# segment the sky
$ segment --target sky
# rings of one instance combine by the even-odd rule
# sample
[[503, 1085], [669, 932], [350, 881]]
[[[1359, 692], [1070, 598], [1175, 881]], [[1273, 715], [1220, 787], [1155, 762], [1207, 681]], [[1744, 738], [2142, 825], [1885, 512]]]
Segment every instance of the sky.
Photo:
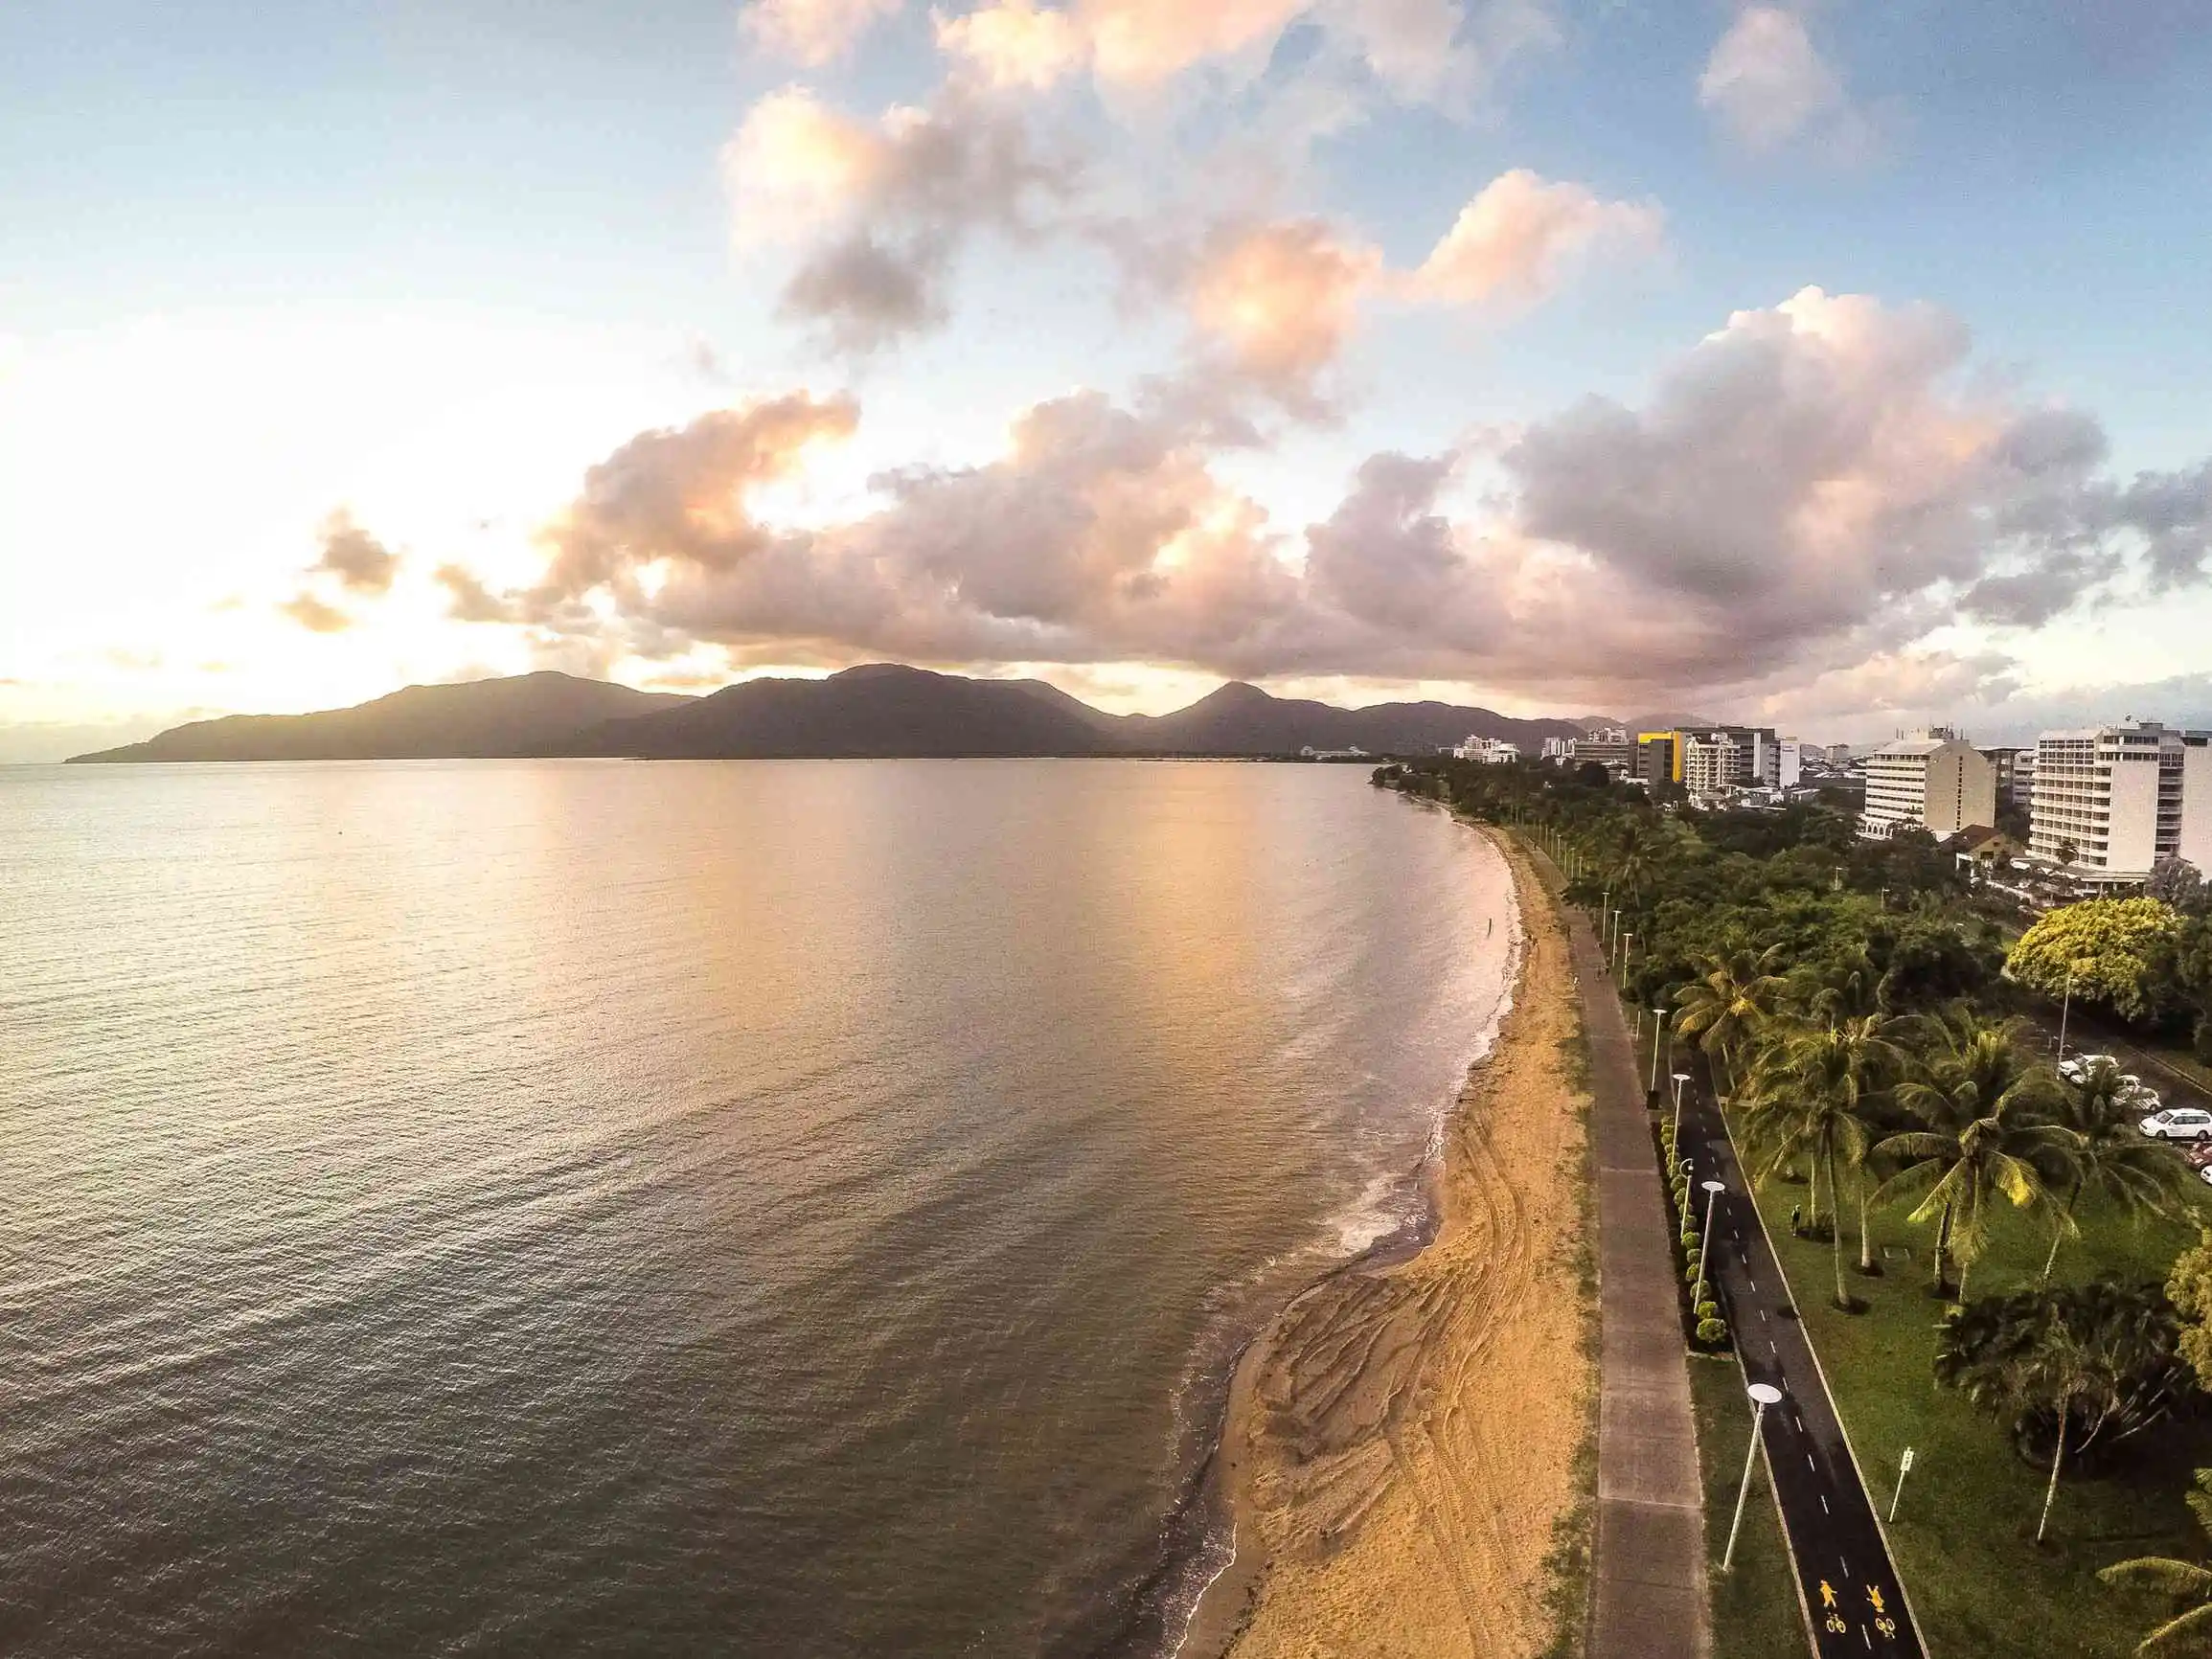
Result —
[[684, 692], [880, 659], [1048, 679], [1105, 707], [1164, 711], [1234, 677], [1349, 703], [1429, 694], [1525, 715], [1696, 711], [1847, 741], [1945, 720], [1990, 739], [2126, 715], [2212, 725], [2212, 15], [2196, 0], [679, 0], [645, 9], [581, 0], [17, 1], [0, 27], [0, 760], [49, 760], [213, 714], [329, 708], [414, 683], [553, 668]]

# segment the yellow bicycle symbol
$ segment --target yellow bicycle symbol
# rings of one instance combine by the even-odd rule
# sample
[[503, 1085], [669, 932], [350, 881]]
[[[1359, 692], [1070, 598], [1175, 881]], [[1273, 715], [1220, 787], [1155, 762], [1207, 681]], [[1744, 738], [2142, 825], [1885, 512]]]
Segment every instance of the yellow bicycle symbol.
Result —
[[1825, 1622], [1827, 1629], [1831, 1632], [1840, 1634], [1847, 1632], [1848, 1628], [1847, 1623], [1838, 1613], [1831, 1612]]
[[1883, 1616], [1877, 1619], [1875, 1625], [1877, 1631], [1886, 1638], [1894, 1638], [1897, 1633], [1897, 1627], [1895, 1622], [1890, 1618]]

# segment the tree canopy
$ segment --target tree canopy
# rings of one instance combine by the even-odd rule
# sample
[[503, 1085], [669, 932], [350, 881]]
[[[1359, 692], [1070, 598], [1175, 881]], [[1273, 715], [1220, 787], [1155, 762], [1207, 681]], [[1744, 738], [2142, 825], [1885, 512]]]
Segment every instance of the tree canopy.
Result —
[[2070, 973], [2072, 997], [2108, 1008], [2125, 1019], [2139, 1023], [2154, 1021], [2167, 1011], [2173, 991], [2172, 964], [2182, 919], [2172, 907], [2154, 898], [2098, 898], [2054, 910], [2032, 925], [2012, 948], [2004, 971], [2018, 983], [2055, 998], [2064, 994]]

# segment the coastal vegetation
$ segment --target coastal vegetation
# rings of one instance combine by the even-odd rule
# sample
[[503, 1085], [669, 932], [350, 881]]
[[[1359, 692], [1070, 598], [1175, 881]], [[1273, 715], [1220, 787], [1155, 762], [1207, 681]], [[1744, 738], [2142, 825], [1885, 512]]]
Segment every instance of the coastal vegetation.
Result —
[[1667, 1010], [1668, 1070], [1704, 1071], [1718, 1094], [1871, 1488], [1897, 1479], [1905, 1447], [1919, 1450], [1891, 1541], [1932, 1650], [2125, 1653], [2183, 1608], [2144, 1589], [2206, 1598], [2188, 1575], [2099, 1571], [2126, 1560], [2196, 1558], [2188, 1470], [2212, 1463], [2212, 1421], [2201, 1387], [2212, 1375], [2212, 1241], [2191, 1253], [2211, 1206], [2178, 1153], [2138, 1134], [2139, 1098], [2114, 1066], [2061, 1077], [2042, 1050], [2035, 1021], [2064, 996], [2140, 1025], [2200, 1021], [2212, 997], [2212, 921], [2161, 897], [2092, 901], [2027, 928], [1924, 831], [1861, 842], [1843, 813], [1813, 804], [1777, 812], [1704, 812], [1558, 768], [1436, 761], [1385, 769], [1377, 780], [1524, 830], [1568, 871], [1568, 898], [1590, 908], [1630, 1005]]

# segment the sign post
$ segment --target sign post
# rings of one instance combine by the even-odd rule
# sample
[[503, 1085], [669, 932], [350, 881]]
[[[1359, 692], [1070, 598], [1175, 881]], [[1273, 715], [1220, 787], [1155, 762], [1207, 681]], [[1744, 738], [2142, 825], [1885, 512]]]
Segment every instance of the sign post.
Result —
[[1908, 1446], [1904, 1451], [1901, 1459], [1900, 1471], [1891, 1508], [1887, 1519], [1891, 1524], [1895, 1521], [1905, 1478], [1913, 1466], [1915, 1454], [1912, 1447]]

